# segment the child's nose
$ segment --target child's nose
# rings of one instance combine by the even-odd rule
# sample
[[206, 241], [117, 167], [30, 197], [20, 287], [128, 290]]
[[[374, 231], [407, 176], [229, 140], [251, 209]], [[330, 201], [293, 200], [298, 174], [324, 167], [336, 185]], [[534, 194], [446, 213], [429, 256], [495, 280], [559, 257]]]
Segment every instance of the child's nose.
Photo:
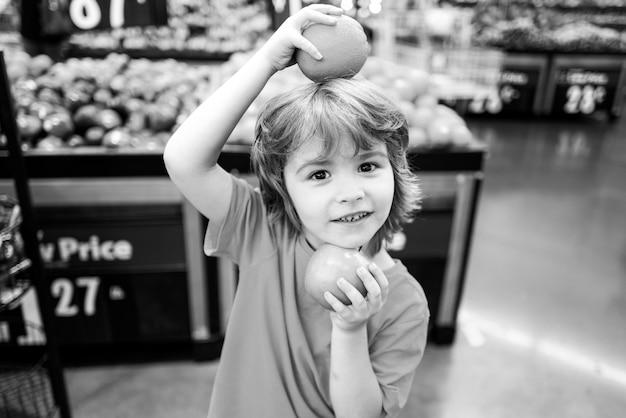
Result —
[[363, 199], [364, 195], [365, 195], [364, 190], [359, 181], [355, 181], [354, 179], [345, 179], [340, 185], [337, 195], [337, 200], [342, 203], [349, 203]]

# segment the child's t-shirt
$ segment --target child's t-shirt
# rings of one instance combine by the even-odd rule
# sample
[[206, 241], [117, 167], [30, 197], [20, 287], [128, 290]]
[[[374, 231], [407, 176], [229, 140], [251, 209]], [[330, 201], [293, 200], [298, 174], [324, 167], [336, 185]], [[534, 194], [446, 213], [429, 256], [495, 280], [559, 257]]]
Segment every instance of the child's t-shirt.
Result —
[[[290, 240], [285, 225], [270, 223], [260, 193], [245, 181], [233, 177], [233, 192], [228, 215], [221, 225], [209, 221], [205, 241], [205, 252], [210, 255], [226, 257], [238, 264], [239, 279], [226, 333], [209, 409], [209, 418], [334, 417], [329, 388], [331, 322], [329, 312], [308, 295], [304, 288], [305, 269], [313, 251], [302, 236]], [[421, 286], [397, 260], [395, 266], [385, 271], [390, 284], [388, 299], [383, 307], [368, 323], [369, 350], [373, 368], [383, 392], [383, 407], [388, 416], [395, 416], [406, 403], [416, 367], [422, 358], [427, 336], [429, 313], [425, 296]]]

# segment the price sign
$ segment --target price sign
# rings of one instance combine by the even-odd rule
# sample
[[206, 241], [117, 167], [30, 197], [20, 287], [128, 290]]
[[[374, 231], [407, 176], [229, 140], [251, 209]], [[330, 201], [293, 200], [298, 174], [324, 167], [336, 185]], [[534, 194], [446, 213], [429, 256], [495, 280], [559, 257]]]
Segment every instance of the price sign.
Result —
[[134, 342], [162, 340], [188, 340], [190, 336], [188, 290], [184, 272], [106, 274], [88, 275], [70, 272], [61, 276], [52, 278], [49, 289], [52, 299], [59, 340], [64, 343], [101, 343]]
[[167, 11], [166, 0], [69, 0], [67, 12], [72, 23], [77, 29], [82, 31], [98, 29], [128, 27], [129, 26], [153, 26], [167, 25]]
[[[52, 303], [57, 336], [62, 344], [105, 344], [125, 342], [187, 341], [190, 337], [188, 286], [185, 272], [111, 273], [82, 273], [68, 270], [60, 274], [52, 270], [49, 275], [48, 289]], [[30, 324], [40, 324], [41, 316], [33, 290], [30, 289], [17, 307], [0, 312], [0, 349], [4, 345], [40, 345], [45, 343], [45, 336], [37, 326], [33, 328]]]
[[555, 84], [554, 97], [552, 105], [552, 114], [587, 115], [596, 112], [611, 112], [615, 100], [620, 78], [620, 69], [580, 68], [559, 68], [555, 74]]
[[141, 207], [137, 208], [127, 207], [92, 208], [88, 210], [81, 207], [45, 208], [40, 211], [41, 228], [39, 249], [42, 259], [48, 268], [63, 270], [70, 268], [87, 269], [91, 271], [98, 269], [126, 271], [130, 268], [149, 266], [153, 270], [181, 270], [185, 268], [184, 236], [180, 216], [176, 207], [165, 206], [160, 208]]
[[111, 342], [111, 332], [105, 309], [106, 303], [102, 289], [102, 280], [100, 276], [84, 276], [75, 277], [70, 276], [56, 277], [51, 281], [49, 290], [54, 304], [54, 313], [61, 330], [59, 335], [64, 342]]
[[500, 99], [502, 103], [502, 108], [501, 113], [504, 114], [524, 115], [533, 113], [535, 100], [538, 90], [541, 68], [505, 68], [502, 72], [500, 78], [499, 87]]
[[548, 71], [548, 62], [546, 56], [534, 54], [519, 54], [512, 53], [505, 55], [496, 92], [482, 97], [477, 97], [468, 105], [468, 111], [476, 114], [481, 113], [491, 115], [504, 115], [508, 116], [536, 114], [540, 114], [541, 97]]

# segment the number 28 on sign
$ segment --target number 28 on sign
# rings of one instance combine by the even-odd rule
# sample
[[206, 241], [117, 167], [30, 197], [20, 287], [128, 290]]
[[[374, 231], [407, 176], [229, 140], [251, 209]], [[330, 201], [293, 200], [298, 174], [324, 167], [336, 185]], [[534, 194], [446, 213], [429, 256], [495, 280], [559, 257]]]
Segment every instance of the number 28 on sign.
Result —
[[600, 72], [590, 71], [566, 71], [561, 74], [559, 82], [562, 86], [567, 86], [563, 108], [564, 113], [574, 114], [578, 113], [589, 114], [597, 110], [600, 105], [605, 102], [607, 94], [607, 85], [609, 82], [607, 75]]
[[603, 86], [583, 85], [585, 86], [573, 85], [568, 88], [566, 93], [567, 99], [563, 109], [567, 113], [574, 114], [579, 113], [588, 114], [592, 113], [596, 110], [596, 106], [604, 101], [606, 94], [606, 88]]

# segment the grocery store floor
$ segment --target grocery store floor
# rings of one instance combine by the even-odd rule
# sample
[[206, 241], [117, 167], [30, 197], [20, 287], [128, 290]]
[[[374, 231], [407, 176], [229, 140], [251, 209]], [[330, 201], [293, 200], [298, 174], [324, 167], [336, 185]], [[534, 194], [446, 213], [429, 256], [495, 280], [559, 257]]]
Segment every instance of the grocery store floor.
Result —
[[[474, 132], [488, 143], [490, 150], [465, 289], [460, 310], [457, 338], [452, 346], [429, 345], [419, 370], [404, 417], [439, 418], [516, 418], [623, 417], [626, 412], [626, 161], [626, 115], [613, 123], [602, 121], [560, 121], [537, 119], [497, 120], [468, 120]], [[206, 412], [217, 361], [198, 363], [183, 360], [125, 365], [71, 367], [65, 370], [74, 417], [203, 417]]]

